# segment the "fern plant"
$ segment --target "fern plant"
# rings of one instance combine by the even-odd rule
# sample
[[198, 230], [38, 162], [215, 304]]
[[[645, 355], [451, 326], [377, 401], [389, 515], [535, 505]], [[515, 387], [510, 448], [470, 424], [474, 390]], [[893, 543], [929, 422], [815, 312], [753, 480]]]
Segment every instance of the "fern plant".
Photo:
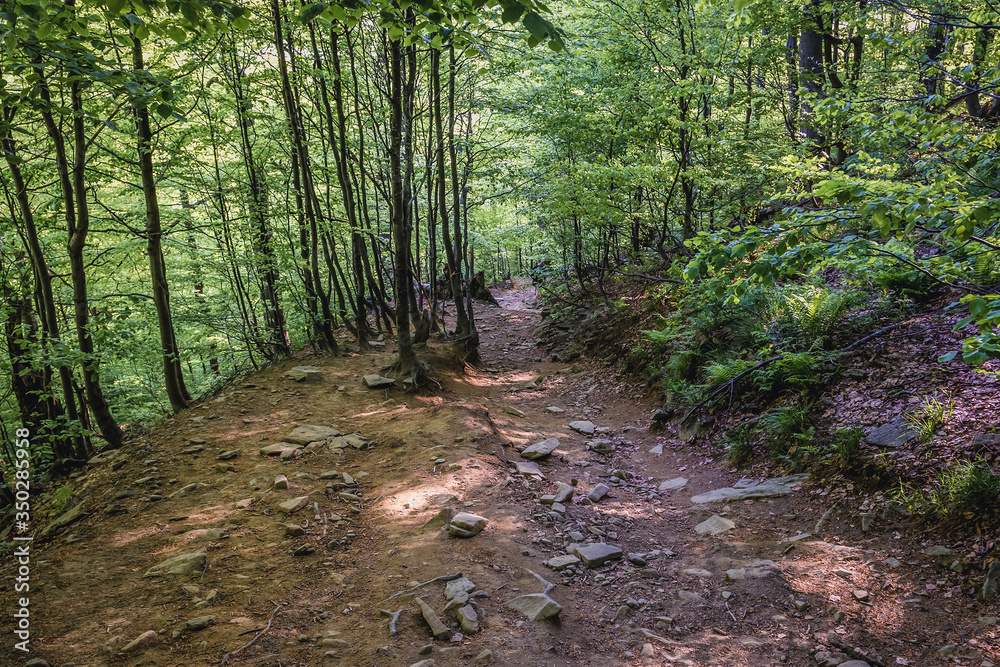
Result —
[[832, 290], [827, 288], [812, 287], [793, 290], [785, 290], [776, 298], [775, 306], [778, 328], [783, 337], [789, 340], [800, 350], [807, 350], [824, 347], [838, 322], [861, 297], [861, 293]]

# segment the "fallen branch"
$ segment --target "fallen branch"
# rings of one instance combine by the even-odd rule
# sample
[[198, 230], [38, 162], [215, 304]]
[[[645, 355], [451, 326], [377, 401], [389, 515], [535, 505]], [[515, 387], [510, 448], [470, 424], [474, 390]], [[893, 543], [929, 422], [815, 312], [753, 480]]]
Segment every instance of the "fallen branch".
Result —
[[278, 605], [275, 608], [269, 618], [267, 626], [249, 642], [235, 650], [224, 655], [221, 662], [221, 667], [226, 667], [227, 664], [230, 658], [254, 644], [270, 629], [275, 615], [282, 606]]
[[381, 615], [390, 618], [389, 629], [391, 636], [396, 636], [398, 633], [398, 622], [400, 617], [404, 610], [401, 609], [395, 612], [392, 612], [388, 610], [380, 610]]
[[813, 533], [818, 534], [826, 522], [832, 514], [839, 504], [839, 500], [833, 504], [830, 509], [825, 512], [817, 522], [814, 528]]
[[546, 587], [542, 594], [547, 595], [552, 589], [556, 587], [556, 584], [552, 584], [535, 572], [531, 570], [527, 571], [534, 576], [547, 586]]
[[448, 574], [440, 576], [426, 582], [421, 583], [408, 589], [398, 592], [387, 598], [383, 602], [388, 601], [400, 596], [412, 593], [424, 587], [437, 582], [444, 582], [456, 580], [464, 576], [461, 572], [454, 574]]

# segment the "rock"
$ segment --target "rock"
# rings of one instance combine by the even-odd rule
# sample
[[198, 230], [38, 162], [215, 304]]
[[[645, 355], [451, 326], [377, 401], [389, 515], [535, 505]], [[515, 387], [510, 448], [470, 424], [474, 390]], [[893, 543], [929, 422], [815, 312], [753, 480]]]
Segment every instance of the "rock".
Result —
[[512, 406], [505, 406], [504, 409], [505, 413], [509, 414], [513, 416], [522, 417], [526, 416], [524, 412]]
[[433, 659], [425, 659], [411, 665], [410, 667], [435, 667], [436, 663]]
[[458, 609], [456, 617], [462, 630], [466, 634], [473, 634], [478, 631], [479, 627], [478, 622], [478, 616], [474, 608], [470, 604]]
[[690, 499], [693, 504], [701, 504], [715, 502], [728, 502], [749, 499], [773, 497], [786, 495], [802, 482], [808, 479], [808, 474], [803, 473], [785, 477], [766, 480], [760, 482], [738, 487], [737, 486], [718, 489], [694, 496]]
[[284, 475], [277, 475], [274, 481], [273, 485], [274, 489], [279, 490], [286, 490], [288, 487], [288, 478]]
[[78, 504], [62, 514], [50, 523], [42, 530], [41, 534], [46, 535], [52, 531], [66, 526], [78, 520], [84, 516], [84, 504]]
[[996, 595], [1000, 586], [1000, 561], [993, 561], [989, 566], [986, 578], [979, 592], [979, 598], [983, 601], [991, 601]]
[[508, 606], [519, 611], [524, 614], [532, 621], [539, 621], [556, 616], [562, 611], [562, 607], [545, 593], [535, 594], [523, 595], [510, 601]]
[[516, 470], [518, 474], [529, 476], [535, 476], [544, 479], [545, 477], [537, 463], [526, 461], [518, 461], [516, 464]]
[[902, 564], [902, 562], [895, 558], [890, 556], [885, 559], [885, 564], [894, 569], [900, 567]]
[[488, 522], [486, 518], [473, 514], [465, 512], [460, 512], [453, 517], [449, 524], [449, 533], [452, 535], [465, 538], [474, 536], [483, 530], [486, 526]]
[[282, 502], [278, 504], [278, 509], [283, 512], [290, 514], [294, 512], [308, 504], [309, 498], [308, 496], [300, 496]]
[[980, 623], [986, 626], [996, 626], [1000, 620], [998, 617], [992, 617], [982, 616], [977, 619]]
[[726, 571], [726, 577], [727, 581], [732, 582], [737, 582], [742, 581], [746, 579], [746, 572], [745, 568], [734, 568]]
[[680, 490], [686, 486], [689, 480], [687, 478], [680, 477], [662, 482], [658, 487], [658, 491], [660, 492], [676, 490]]
[[948, 644], [939, 649], [938, 649], [937, 653], [943, 658], [947, 657], [953, 654], [957, 647], [955, 644]]
[[265, 446], [260, 448], [259, 454], [263, 456], [270, 456], [279, 455], [284, 458], [287, 452], [295, 452], [302, 448], [302, 445], [295, 444], [284, 442], [281, 442]]
[[654, 454], [658, 455], [662, 455], [663, 451], [663, 446], [662, 444], [658, 444], [648, 450], [650, 451], [648, 452]]
[[699, 534], [716, 535], [720, 535], [729, 531], [735, 528], [735, 522], [717, 515], [714, 515], [697, 525], [694, 530]]
[[305, 530], [301, 526], [294, 524], [285, 524], [285, 533], [290, 537], [297, 537], [301, 536], [305, 534]]
[[195, 552], [193, 553], [183, 554], [169, 558], [157, 565], [149, 569], [142, 577], [147, 577], [169, 575], [176, 575], [181, 576], [193, 574], [200, 574], [204, 571], [208, 555], [204, 552]]
[[363, 381], [368, 388], [377, 389], [387, 388], [395, 385], [395, 379], [386, 377], [376, 374], [368, 374], [363, 376]]
[[297, 427], [288, 435], [284, 439], [285, 442], [293, 444], [305, 445], [319, 441], [325, 441], [329, 439], [341, 435], [337, 429], [329, 427], [316, 425], [302, 425]]
[[896, 447], [905, 443], [916, 437], [917, 433], [907, 421], [905, 416], [900, 415], [888, 423], [876, 428], [870, 430], [865, 437], [865, 441], [872, 445], [884, 447]]
[[564, 504], [568, 502], [572, 499], [574, 492], [574, 486], [562, 482], [558, 482], [556, 492], [554, 495], [553, 502]]
[[530, 446], [521, 452], [521, 457], [530, 460], [537, 460], [548, 456], [561, 444], [557, 438], [549, 438], [540, 442]]
[[309, 378], [322, 378], [322, 371], [313, 366], [296, 366], [282, 374], [287, 378], [291, 379], [298, 382], [302, 382]]
[[860, 602], [868, 602], [870, 599], [870, 595], [868, 591], [861, 589], [856, 589], [851, 593], [855, 599]]
[[494, 655], [491, 650], [485, 649], [474, 659], [473, 664], [478, 665], [489, 665], [495, 663], [495, 659]]
[[450, 640], [453, 634], [451, 630], [442, 622], [436, 612], [420, 598], [415, 598], [425, 621], [430, 628], [432, 635], [439, 640]]
[[443, 528], [448, 525], [452, 518], [456, 515], [456, 511], [451, 508], [444, 508], [424, 523], [422, 527], [423, 530], [428, 530], [439, 527]]
[[563, 408], [557, 406], [549, 406], [545, 408], [546, 412], [553, 414], [558, 414], [566, 412]]
[[33, 658], [24, 663], [23, 667], [50, 667], [50, 664], [42, 658]]
[[545, 565], [554, 570], [559, 571], [578, 564], [582, 561], [576, 556], [571, 554], [554, 557], [545, 562]]
[[150, 630], [143, 633], [123, 647], [120, 652], [123, 653], [128, 653], [140, 648], [146, 647], [156, 641], [158, 637], [157, 632]]
[[463, 591], [455, 594], [455, 595], [446, 605], [444, 609], [444, 613], [449, 613], [458, 609], [468, 604], [470, 597], [468, 593]]
[[804, 600], [795, 600], [793, 603], [797, 611], [802, 612], [806, 610], [809, 606], [808, 602]]
[[656, 652], [652, 644], [648, 642], [644, 643], [641, 651], [640, 656], [644, 658], [656, 658]]
[[578, 556], [587, 569], [593, 569], [601, 566], [607, 562], [621, 560], [623, 556], [622, 550], [615, 546], [604, 543], [586, 545], [579, 545], [575, 547], [572, 554]]
[[444, 593], [446, 600], [451, 600], [461, 593], [470, 593], [475, 590], [476, 586], [472, 581], [465, 577], [461, 577], [461, 578], [448, 582], [445, 587]]
[[607, 495], [610, 490], [608, 486], [602, 483], [598, 483], [591, 491], [588, 495], [588, 499], [595, 503], [600, 501]]
[[839, 667], [872, 667], [868, 662], [861, 660], [848, 660], [848, 661], [840, 663]]
[[589, 421], [582, 420], [580, 421], [573, 421], [568, 424], [569, 428], [585, 435], [593, 435], [596, 429], [595, 425]]
[[217, 460], [229, 460], [241, 456], [241, 450], [228, 450], [224, 451], [217, 456]]
[[708, 578], [712, 576], [712, 572], [702, 568], [690, 568], [683, 571], [686, 575], [687, 574], [701, 578]]
[[837, 667], [843, 663], [847, 662], [850, 658], [846, 654], [837, 652], [818, 651], [814, 657], [820, 667]]
[[588, 449], [602, 455], [611, 455], [615, 450], [614, 443], [608, 439], [595, 439], [587, 444]]
[[200, 616], [187, 620], [184, 627], [189, 630], [200, 630], [206, 628], [214, 622], [214, 616]]

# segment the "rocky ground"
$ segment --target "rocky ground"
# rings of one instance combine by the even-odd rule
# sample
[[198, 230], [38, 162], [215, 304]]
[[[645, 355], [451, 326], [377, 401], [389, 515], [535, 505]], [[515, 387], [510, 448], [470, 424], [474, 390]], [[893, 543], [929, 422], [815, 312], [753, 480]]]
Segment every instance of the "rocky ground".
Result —
[[[914, 529], [907, 518], [892, 514], [845, 485], [811, 483], [804, 475], [765, 480], [727, 470], [722, 450], [707, 440], [685, 441], [649, 428], [654, 405], [639, 387], [584, 358], [571, 365], [553, 362], [533, 340], [540, 319], [530, 287], [497, 293], [501, 308], [480, 307], [483, 364], [475, 369], [456, 364], [442, 342], [420, 351], [439, 384], [410, 395], [398, 387], [372, 388], [391, 359], [392, 344], [344, 357], [302, 356], [230, 384], [213, 397], [133, 438], [120, 451], [101, 454], [66, 482], [74, 494], [63, 514], [40, 529], [32, 546], [30, 656], [15, 651], [9, 634], [0, 647], [0, 663], [14, 665], [363, 665], [372, 667], [493, 664], [517, 666], [744, 665], [991, 665], [999, 660], [996, 587], [1000, 566], [970, 557], [978, 552]], [[5, 554], [0, 605], [13, 610], [15, 562]], [[994, 535], [975, 539], [981, 553], [992, 554]]]

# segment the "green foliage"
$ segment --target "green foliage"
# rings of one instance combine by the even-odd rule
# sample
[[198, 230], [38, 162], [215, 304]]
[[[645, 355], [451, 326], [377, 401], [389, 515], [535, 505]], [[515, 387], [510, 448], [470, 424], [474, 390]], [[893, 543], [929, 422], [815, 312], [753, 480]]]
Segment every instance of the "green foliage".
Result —
[[781, 336], [798, 350], [824, 349], [842, 318], [852, 306], [859, 302], [860, 294], [856, 292], [839, 291], [823, 287], [807, 287], [805, 288], [784, 288], [775, 296], [775, 308], [778, 313], [776, 324]]
[[769, 454], [774, 461], [785, 459], [796, 447], [810, 443], [814, 436], [815, 429], [806, 425], [808, 408], [802, 405], [787, 405], [774, 408], [761, 418], [761, 427], [767, 435], [767, 445]]
[[954, 408], [954, 400], [947, 397], [943, 400], [934, 396], [925, 399], [920, 406], [904, 416], [907, 422], [917, 433], [919, 438], [922, 442], [930, 442], [938, 429], [949, 421]]
[[864, 428], [860, 426], [856, 426], [851, 428], [846, 428], [840, 427], [834, 430], [832, 442], [830, 446], [831, 453], [839, 465], [843, 466], [847, 466], [857, 453], [864, 435]]
[[43, 493], [40, 497], [45, 500], [52, 503], [54, 508], [54, 514], [58, 515], [64, 512], [73, 494], [72, 490], [69, 486], [63, 485], [50, 492]]
[[726, 448], [727, 463], [731, 466], [737, 468], [742, 468], [749, 464], [753, 456], [755, 430], [752, 423], [745, 422], [725, 433], [723, 443]]
[[973, 460], [967, 460], [959, 462], [940, 473], [937, 480], [936, 488], [927, 492], [901, 482], [894, 494], [894, 500], [902, 504], [909, 513], [916, 514], [943, 521], [952, 521], [960, 519], [968, 513], [982, 515], [995, 511], [1000, 504], [1000, 477], [981, 456]]
[[715, 385], [723, 384], [732, 380], [752, 366], [751, 362], [741, 359], [728, 359], [710, 363], [705, 366], [704, 373], [710, 384]]
[[780, 359], [759, 371], [756, 380], [756, 384], [761, 391], [772, 392], [787, 389], [798, 391], [808, 389], [820, 381], [820, 360], [814, 355], [807, 352], [786, 354]]

